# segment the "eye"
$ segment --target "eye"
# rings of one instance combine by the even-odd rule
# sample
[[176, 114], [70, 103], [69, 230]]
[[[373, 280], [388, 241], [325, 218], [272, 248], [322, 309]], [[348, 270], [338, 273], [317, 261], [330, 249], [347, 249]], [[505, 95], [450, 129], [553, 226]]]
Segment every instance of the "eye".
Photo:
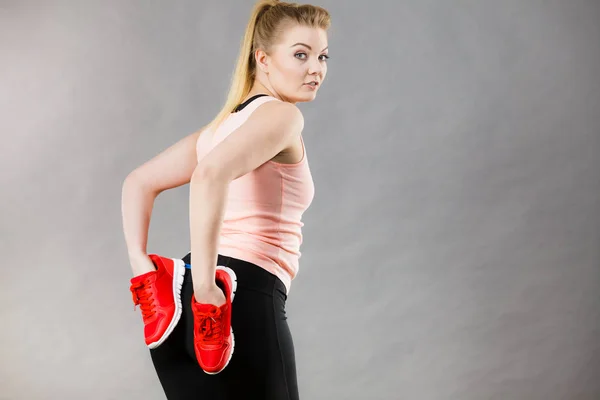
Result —
[[327, 61], [330, 57], [327, 55], [321, 55], [321, 57], [323, 57], [322, 61]]
[[[298, 53], [296, 53], [295, 56], [303, 55], [306, 56], [306, 53], [300, 52]], [[303, 59], [305, 58], [301, 58], [299, 59]]]

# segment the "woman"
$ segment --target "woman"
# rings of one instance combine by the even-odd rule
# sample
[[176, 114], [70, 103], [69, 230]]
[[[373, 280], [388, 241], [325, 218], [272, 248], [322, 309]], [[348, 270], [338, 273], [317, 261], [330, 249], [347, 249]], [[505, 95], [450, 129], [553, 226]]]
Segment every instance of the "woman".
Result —
[[[222, 110], [209, 125], [181, 140], [132, 172], [124, 181], [122, 205], [124, 232], [133, 273], [131, 288], [134, 303], [141, 306], [146, 340], [156, 371], [168, 399], [299, 399], [293, 343], [286, 319], [285, 304], [291, 283], [298, 271], [303, 224], [301, 218], [313, 199], [314, 189], [302, 136], [303, 116], [295, 104], [313, 100], [327, 73], [327, 33], [330, 23], [329, 13], [320, 7], [275, 1], [259, 1], [254, 7], [246, 30], [228, 98]], [[190, 183], [190, 222], [191, 252], [181, 260], [146, 253], [147, 232], [154, 200], [160, 192]]]

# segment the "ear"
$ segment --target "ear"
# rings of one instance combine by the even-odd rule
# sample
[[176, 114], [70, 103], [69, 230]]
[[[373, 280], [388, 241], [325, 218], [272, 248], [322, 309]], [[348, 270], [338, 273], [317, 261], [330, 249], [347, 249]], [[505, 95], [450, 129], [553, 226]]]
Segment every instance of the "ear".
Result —
[[269, 62], [269, 58], [265, 51], [261, 49], [257, 49], [254, 54], [257, 67], [265, 73], [268, 74]]

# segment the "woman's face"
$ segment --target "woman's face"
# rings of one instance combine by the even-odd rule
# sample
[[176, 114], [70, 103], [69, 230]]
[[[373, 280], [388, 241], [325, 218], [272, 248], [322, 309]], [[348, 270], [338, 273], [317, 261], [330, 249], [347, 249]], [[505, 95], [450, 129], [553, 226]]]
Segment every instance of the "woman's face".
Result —
[[[257, 56], [258, 67], [260, 71], [258, 78], [260, 82], [276, 96], [285, 101], [293, 103], [313, 101], [325, 78], [327, 71], [327, 61], [328, 55], [327, 33], [324, 29], [295, 25], [286, 30], [281, 41], [272, 47], [271, 55], [267, 55], [259, 49]], [[314, 81], [317, 85], [308, 85]]]

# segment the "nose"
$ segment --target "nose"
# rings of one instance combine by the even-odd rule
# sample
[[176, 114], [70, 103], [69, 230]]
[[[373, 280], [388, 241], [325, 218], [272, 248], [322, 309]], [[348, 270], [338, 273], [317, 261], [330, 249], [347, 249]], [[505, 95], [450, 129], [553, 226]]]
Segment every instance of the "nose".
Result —
[[317, 59], [316, 61], [312, 61], [309, 65], [308, 74], [311, 75], [320, 75], [322, 72], [323, 66], [322, 66], [320, 61]]

